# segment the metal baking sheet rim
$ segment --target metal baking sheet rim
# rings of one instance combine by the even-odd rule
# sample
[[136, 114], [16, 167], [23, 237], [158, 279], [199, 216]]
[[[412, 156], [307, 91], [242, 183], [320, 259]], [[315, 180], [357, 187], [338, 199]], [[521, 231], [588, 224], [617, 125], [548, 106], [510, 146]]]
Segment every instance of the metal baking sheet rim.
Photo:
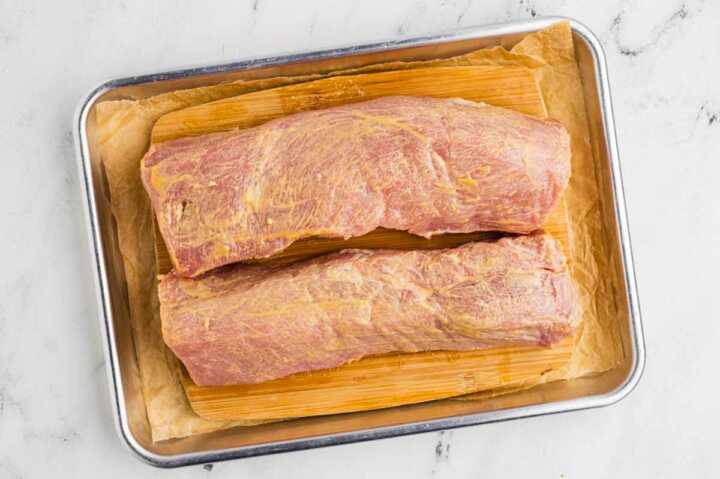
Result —
[[[363, 441], [570, 411], [608, 406], [626, 397], [638, 383], [645, 366], [645, 348], [624, 196], [605, 55], [599, 40], [590, 29], [573, 19], [562, 17], [548, 17], [532, 20], [466, 28], [446, 33], [312, 52], [241, 61], [228, 64], [197, 67], [110, 80], [97, 85], [78, 105], [73, 127], [93, 261], [99, 319], [102, 331], [111, 397], [116, 419], [115, 424], [123, 443], [141, 460], [158, 467], [170, 467], [217, 462], [225, 460]], [[622, 384], [608, 393], [549, 403], [532, 405], [386, 427], [236, 448], [171, 455], [159, 455], [142, 446], [130, 430], [115, 338], [112, 326], [113, 319], [109, 301], [110, 294], [99, 222], [86, 127], [88, 115], [96, 100], [106, 93], [118, 87], [295, 62], [333, 58], [462, 40], [513, 34], [531, 33], [563, 20], [569, 21], [572, 29], [587, 45], [592, 54], [610, 166], [616, 213], [630, 317], [631, 344], [633, 356], [630, 371]]]

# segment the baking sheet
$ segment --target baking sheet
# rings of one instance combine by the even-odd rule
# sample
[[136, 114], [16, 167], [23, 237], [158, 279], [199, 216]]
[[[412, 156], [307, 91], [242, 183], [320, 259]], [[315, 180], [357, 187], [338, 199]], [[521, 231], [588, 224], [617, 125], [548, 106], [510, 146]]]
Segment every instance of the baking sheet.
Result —
[[[191, 411], [175, 373], [176, 360], [162, 343], [155, 287], [155, 268], [150, 207], [139, 177], [139, 162], [149, 143], [150, 131], [155, 120], [170, 111], [251, 91], [321, 77], [321, 75], [245, 81], [169, 93], [137, 101], [125, 100], [99, 103], [96, 112], [100, 150], [106, 171], [119, 242], [124, 261], [132, 326], [149, 422], [155, 441], [216, 430], [235, 425], [202, 420]], [[570, 257], [573, 274], [580, 288], [584, 312], [572, 360], [568, 367], [541, 380], [571, 378], [606, 370], [620, 363], [623, 357], [612, 278], [616, 272], [611, 270], [605, 244], [606, 233], [601, 214], [598, 179], [590, 145], [587, 118], [569, 24], [559, 23], [541, 32], [529, 35], [509, 53], [501, 48], [477, 51], [457, 58], [429, 62], [395, 63], [366, 67], [360, 71], [376, 71], [434, 65], [518, 65], [530, 69], [539, 81], [550, 116], [559, 120], [569, 129], [573, 142], [573, 173], [567, 195], [571, 227]], [[480, 397], [499, 393], [492, 391], [473, 396]]]

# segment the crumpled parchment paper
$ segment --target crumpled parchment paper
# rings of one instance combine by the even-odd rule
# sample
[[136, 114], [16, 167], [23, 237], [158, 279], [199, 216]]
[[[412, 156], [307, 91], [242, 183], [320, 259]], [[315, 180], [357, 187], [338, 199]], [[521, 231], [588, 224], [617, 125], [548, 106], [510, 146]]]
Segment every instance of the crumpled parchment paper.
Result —
[[141, 184], [139, 163], [149, 144], [152, 126], [159, 117], [171, 111], [253, 91], [332, 75], [434, 66], [465, 65], [507, 65], [522, 66], [531, 70], [539, 83], [550, 117], [561, 121], [569, 130], [572, 140], [572, 175], [566, 195], [570, 224], [570, 264], [581, 293], [583, 317], [576, 336], [576, 344], [571, 361], [566, 367], [540, 377], [535, 381], [516, 388], [482, 392], [467, 396], [462, 399], [478, 399], [529, 387], [541, 382], [573, 378], [610, 369], [619, 364], [623, 357], [613, 279], [618, 275], [610, 263], [598, 182], [580, 76], [569, 24], [558, 23], [543, 31], [529, 35], [510, 51], [498, 47], [476, 51], [459, 57], [421, 62], [395, 62], [342, 72], [244, 81], [173, 92], [139, 100], [106, 101], [97, 105], [96, 116], [99, 147], [107, 177], [120, 248], [123, 257], [133, 335], [149, 423], [154, 441], [187, 436], [250, 423], [211, 422], [196, 415], [190, 408], [176, 373], [177, 361], [162, 341], [156, 287], [152, 213], [148, 198]]

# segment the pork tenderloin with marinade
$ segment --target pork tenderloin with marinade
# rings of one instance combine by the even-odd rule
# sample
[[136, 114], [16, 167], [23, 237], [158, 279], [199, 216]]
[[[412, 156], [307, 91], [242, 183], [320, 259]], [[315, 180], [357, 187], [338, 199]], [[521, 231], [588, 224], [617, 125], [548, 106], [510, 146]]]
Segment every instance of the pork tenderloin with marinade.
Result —
[[191, 280], [172, 273], [161, 278], [159, 288], [162, 331], [165, 342], [185, 365], [196, 385], [213, 386], [264, 382], [296, 373], [336, 367], [371, 355], [440, 350], [466, 350], [515, 345], [550, 346], [572, 333], [578, 316], [576, 292], [558, 243], [548, 235], [536, 234], [487, 242], [470, 243], [454, 249], [405, 251], [377, 250], [348, 250], [283, 267], [259, 265], [232, 265]]
[[142, 160], [142, 178], [156, 214], [158, 226], [178, 275], [192, 277], [224, 264], [275, 255], [296, 240], [307, 237], [356, 237], [380, 227], [405, 231], [422, 236], [492, 230], [526, 234], [540, 228], [566, 188], [570, 170], [570, 146], [568, 132], [556, 121], [538, 119], [510, 110], [458, 99], [439, 99], [423, 97], [385, 97], [376, 100], [290, 115], [253, 128], [180, 139], [153, 145]]

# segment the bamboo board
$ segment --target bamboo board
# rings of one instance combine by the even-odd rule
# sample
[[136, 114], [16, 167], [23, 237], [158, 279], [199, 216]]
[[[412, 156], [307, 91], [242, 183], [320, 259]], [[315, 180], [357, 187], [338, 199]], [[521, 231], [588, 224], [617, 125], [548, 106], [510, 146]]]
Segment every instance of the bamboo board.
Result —
[[[551, 348], [529, 347], [497, 348], [483, 351], [439, 352], [388, 355], [367, 358], [338, 368], [299, 374], [261, 384], [218, 387], [196, 386], [181, 367], [181, 380], [192, 408], [200, 416], [213, 420], [271, 420], [361, 411], [441, 399], [474, 392], [519, 384], [567, 364], [572, 352], [572, 338], [568, 339]], [[170, 113], [160, 118], [153, 128], [152, 143], [237, 128], [247, 128], [287, 114], [391, 95], [416, 95], [446, 98], [459, 97], [504, 107], [541, 117], [546, 116], [545, 106], [535, 80], [526, 69], [514, 67], [475, 66], [420, 69], [335, 77], [251, 93]], [[366, 235], [348, 240], [325, 238], [310, 238], [298, 241], [281, 253], [265, 261], [290, 262], [346, 248], [432, 249], [454, 247], [467, 242], [499, 237], [497, 233], [449, 234], [426, 239], [403, 232], [380, 228]], [[565, 205], [563, 200], [544, 225], [545, 231], [555, 236], [567, 254], [568, 232]], [[168, 272], [172, 267], [167, 251], [160, 235], [156, 229], [156, 257], [160, 274]]]
[[481, 66], [458, 66], [415, 69], [332, 77], [324, 79], [249, 93], [172, 112], [159, 118], [152, 129], [151, 142], [156, 143], [183, 137], [255, 126], [278, 117], [301, 111], [319, 109], [392, 95], [431, 96], [439, 98], [450, 98], [457, 97], [513, 109], [531, 115], [542, 117], [546, 116], [546, 110], [534, 78], [528, 69], [517, 67]]
[[503, 348], [458, 352], [436, 352], [390, 355], [369, 358], [334, 369], [294, 375], [290, 377], [259, 384], [218, 387], [202, 387], [195, 385], [186, 373], [182, 375], [182, 382], [194, 411], [203, 417], [215, 420], [241, 419], [250, 420], [272, 420], [371, 410], [446, 398], [498, 387], [515, 385], [562, 366], [569, 360], [572, 349], [572, 339], [568, 338], [550, 350], [532, 347]]

